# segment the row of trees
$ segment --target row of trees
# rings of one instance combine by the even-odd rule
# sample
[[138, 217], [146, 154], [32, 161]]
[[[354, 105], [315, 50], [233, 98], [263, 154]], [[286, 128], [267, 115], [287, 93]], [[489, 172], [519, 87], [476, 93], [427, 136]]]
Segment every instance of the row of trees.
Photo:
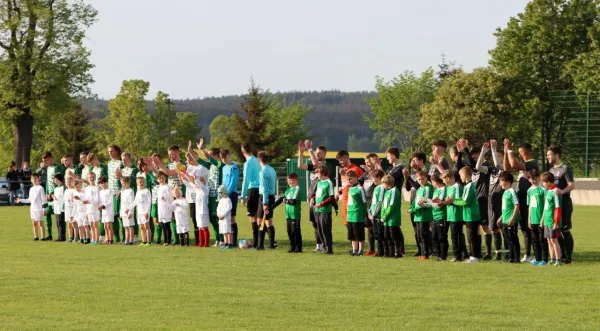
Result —
[[600, 2], [596, 0], [535, 0], [528, 3], [524, 12], [510, 19], [506, 27], [495, 32], [497, 43], [495, 48], [490, 51], [491, 58], [489, 66], [475, 69], [471, 73], [444, 61], [437, 76], [432, 68], [419, 75], [407, 71], [388, 83], [378, 77], [376, 83], [377, 97], [368, 100], [373, 112], [365, 118], [371, 127], [382, 135], [384, 144], [400, 143], [406, 152], [422, 149], [433, 139], [440, 138], [452, 141], [460, 137], [467, 137], [472, 141], [478, 143], [490, 138], [515, 137], [532, 143], [541, 151], [550, 144], [564, 144], [571, 109], [556, 106], [550, 97], [553, 91], [572, 90], [585, 93], [600, 90]]

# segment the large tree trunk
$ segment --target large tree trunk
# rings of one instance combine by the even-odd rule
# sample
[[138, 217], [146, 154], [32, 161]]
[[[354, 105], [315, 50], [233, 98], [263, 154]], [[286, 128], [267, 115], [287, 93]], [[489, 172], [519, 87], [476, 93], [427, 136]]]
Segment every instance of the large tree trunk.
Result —
[[[33, 139], [33, 127], [34, 119], [27, 110], [23, 115], [19, 116], [16, 122], [13, 127], [14, 133], [14, 158], [17, 164], [17, 168], [21, 166], [23, 161], [30, 162], [30, 157]], [[36, 167], [32, 165], [34, 168]]]

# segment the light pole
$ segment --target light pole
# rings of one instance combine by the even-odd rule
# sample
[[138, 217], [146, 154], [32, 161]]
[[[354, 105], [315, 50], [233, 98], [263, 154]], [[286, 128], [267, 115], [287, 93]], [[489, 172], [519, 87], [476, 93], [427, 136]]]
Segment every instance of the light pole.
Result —
[[170, 148], [171, 144], [171, 100], [169, 97], [166, 101], [167, 106], [167, 110], [168, 120], [167, 118], [168, 126], [168, 145]]

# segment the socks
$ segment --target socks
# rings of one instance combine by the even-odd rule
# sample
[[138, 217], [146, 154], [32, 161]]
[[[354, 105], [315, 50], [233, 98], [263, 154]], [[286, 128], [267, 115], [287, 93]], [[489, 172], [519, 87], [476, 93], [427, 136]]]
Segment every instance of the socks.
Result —
[[375, 251], [375, 242], [374, 231], [371, 229], [369, 229], [368, 232], [368, 239], [369, 251]]
[[501, 252], [502, 248], [502, 237], [500, 232], [494, 232], [493, 235], [494, 246], [496, 253]]
[[195, 246], [200, 246], [200, 230], [198, 229], [194, 229]]
[[231, 224], [232, 230], [232, 242], [231, 244], [232, 246], [237, 244], [238, 234], [238, 227], [237, 223], [233, 223], [235, 224]]
[[268, 231], [269, 241], [269, 248], [275, 248], [274, 243], [275, 245], [275, 230], [274, 226], [269, 226], [267, 230]]
[[487, 256], [491, 256], [492, 248], [492, 235], [490, 232], [489, 234], [485, 234], [485, 238], [486, 254]]
[[258, 247], [259, 228], [257, 223], [253, 221], [252, 226], [252, 233], [253, 237], [252, 242], [252, 247]]

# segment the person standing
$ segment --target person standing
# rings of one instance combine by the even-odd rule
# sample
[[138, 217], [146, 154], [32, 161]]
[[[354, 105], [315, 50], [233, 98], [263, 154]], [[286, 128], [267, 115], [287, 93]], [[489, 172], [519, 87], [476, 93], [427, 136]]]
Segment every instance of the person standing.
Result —
[[[410, 192], [410, 204], [412, 205], [414, 200], [416, 196], [416, 191], [421, 187], [417, 180], [416, 174], [425, 168], [426, 154], [423, 152], [417, 152], [412, 155], [410, 167], [415, 171], [412, 175], [407, 168], [403, 169], [403, 173], [406, 181], [405, 189]], [[417, 244], [417, 250], [416, 257], [427, 255], [432, 255], [428, 252], [421, 252], [421, 237], [419, 236], [419, 232], [417, 228], [417, 225], [414, 220], [414, 214], [411, 213], [410, 217], [413, 228], [415, 235], [415, 241]]]
[[18, 176], [21, 183], [21, 187], [23, 191], [23, 198], [28, 199], [29, 194], [29, 190], [32, 186], [31, 182], [32, 170], [29, 165], [29, 162], [23, 162], [22, 164], [22, 168], [18, 170]]
[[[42, 160], [47, 170], [46, 183], [46, 198], [48, 202], [52, 201], [51, 193], [53, 192], [56, 186], [54, 179], [56, 174], [64, 174], [65, 169], [63, 165], [54, 163], [54, 159], [52, 153], [48, 152], [44, 152], [42, 156]], [[49, 202], [46, 209], [45, 219], [47, 231], [47, 235], [46, 240], [52, 240], [52, 226], [53, 204]]]
[[269, 207], [275, 204], [276, 185], [277, 175], [274, 169], [269, 164], [269, 156], [266, 151], [260, 151], [258, 154], [258, 159], [262, 168], [259, 174], [259, 207], [257, 216], [259, 225], [259, 229], [263, 229], [259, 234], [258, 249], [260, 250], [264, 248], [265, 231], [268, 233], [269, 239], [269, 249], [275, 249], [275, 229], [272, 222], [273, 212]]
[[261, 170], [261, 166], [260, 163], [253, 153], [252, 148], [249, 144], [242, 144], [241, 151], [246, 160], [243, 167], [243, 179], [241, 197], [242, 204], [246, 206], [247, 215], [251, 223], [253, 240], [252, 241], [252, 247], [258, 247], [258, 239], [259, 231], [256, 217], [259, 204], [259, 174]]
[[562, 150], [559, 146], [553, 145], [548, 147], [546, 155], [549, 164], [552, 166], [549, 171], [554, 177], [554, 183], [558, 189], [554, 191], [562, 197], [561, 217], [562, 221], [561, 231], [562, 235], [558, 240], [562, 251], [563, 262], [567, 265], [571, 263], [574, 246], [574, 240], [571, 233], [572, 225], [573, 204], [570, 196], [570, 192], [575, 189], [575, 185], [573, 171], [572, 167], [563, 163], [561, 159], [562, 154]]
[[[309, 202], [309, 219], [314, 229], [316, 245], [315, 252], [323, 252], [323, 239], [318, 229], [318, 225], [315, 211], [314, 200], [315, 193], [320, 179], [318, 171], [321, 165], [327, 167], [329, 171], [328, 174], [331, 173], [331, 167], [326, 161], [327, 150], [325, 146], [318, 146], [315, 152], [312, 148], [312, 141], [308, 140], [298, 142], [298, 168], [305, 171], [310, 172], [310, 187], [307, 193], [307, 199]], [[305, 164], [303, 160], [305, 150], [308, 150], [310, 157], [310, 163]]]
[[237, 242], [238, 230], [236, 219], [238, 200], [239, 167], [231, 159], [230, 150], [224, 149], [220, 151], [221, 160], [225, 164], [222, 171], [223, 175], [223, 184], [227, 189], [227, 193], [232, 205], [232, 208], [230, 213], [231, 235], [230, 246], [235, 246]]
[[511, 142], [507, 139], [504, 140], [504, 145], [508, 155], [508, 164], [504, 165], [505, 171], [519, 171], [517, 191], [517, 195], [519, 200], [520, 223], [518, 224], [523, 235], [525, 254], [521, 262], [531, 262], [532, 258], [531, 249], [532, 245], [531, 238], [531, 230], [528, 225], [528, 219], [527, 192], [531, 185], [527, 177], [527, 171], [533, 169], [540, 170], [537, 162], [532, 155], [532, 146], [528, 143], [524, 143], [519, 146], [518, 151], [521, 161], [516, 160], [513, 154]]
[[17, 190], [18, 190], [20, 186], [19, 177], [16, 168], [16, 164], [13, 160], [9, 165], [6, 176], [7, 183], [8, 181], [9, 201], [10, 205], [13, 206], [15, 205], [15, 200], [17, 196]]
[[358, 178], [362, 177], [364, 172], [361, 168], [351, 163], [349, 154], [346, 150], [342, 150], [336, 155], [336, 159], [337, 159], [341, 168], [340, 171], [340, 180], [341, 188], [340, 190], [342, 203], [341, 206], [341, 213], [343, 222], [346, 227], [347, 225], [347, 211], [348, 193], [352, 185], [349, 182], [346, 175], [348, 172], [353, 171]]

